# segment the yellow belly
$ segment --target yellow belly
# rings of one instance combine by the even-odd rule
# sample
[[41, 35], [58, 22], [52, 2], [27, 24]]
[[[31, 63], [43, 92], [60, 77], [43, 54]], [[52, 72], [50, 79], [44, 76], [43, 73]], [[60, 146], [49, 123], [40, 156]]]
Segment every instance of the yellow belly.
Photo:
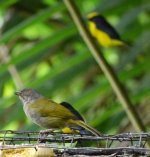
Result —
[[91, 21], [89, 24], [89, 28], [91, 33], [94, 38], [96, 38], [100, 45], [104, 47], [108, 47], [119, 46], [125, 44], [121, 41], [116, 39], [112, 39], [108, 34], [99, 30], [97, 30], [96, 26]]

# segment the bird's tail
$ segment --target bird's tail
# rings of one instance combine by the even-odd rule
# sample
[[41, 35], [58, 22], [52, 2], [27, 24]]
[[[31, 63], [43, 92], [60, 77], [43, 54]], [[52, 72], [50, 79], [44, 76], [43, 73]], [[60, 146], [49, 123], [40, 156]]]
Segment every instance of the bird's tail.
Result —
[[97, 136], [101, 136], [101, 133], [97, 130], [93, 128], [84, 122], [85, 121], [78, 120], [74, 121], [76, 120], [72, 120], [71, 123], [79, 126], [90, 132], [94, 135]]

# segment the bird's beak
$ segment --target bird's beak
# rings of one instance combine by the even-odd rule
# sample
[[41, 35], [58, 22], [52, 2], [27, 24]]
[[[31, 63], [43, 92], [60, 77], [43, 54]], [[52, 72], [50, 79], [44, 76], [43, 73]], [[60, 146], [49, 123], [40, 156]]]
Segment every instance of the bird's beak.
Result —
[[20, 91], [16, 91], [15, 94], [16, 95], [20, 96], [21, 94], [21, 92]]

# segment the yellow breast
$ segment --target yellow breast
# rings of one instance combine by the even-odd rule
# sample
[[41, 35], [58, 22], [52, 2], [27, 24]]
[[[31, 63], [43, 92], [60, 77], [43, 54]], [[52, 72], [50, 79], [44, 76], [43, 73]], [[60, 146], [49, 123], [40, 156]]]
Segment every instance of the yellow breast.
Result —
[[89, 28], [91, 33], [94, 38], [96, 38], [100, 45], [104, 47], [109, 47], [123, 45], [123, 42], [119, 40], [113, 39], [106, 33], [96, 28], [96, 26], [93, 22], [89, 22]]

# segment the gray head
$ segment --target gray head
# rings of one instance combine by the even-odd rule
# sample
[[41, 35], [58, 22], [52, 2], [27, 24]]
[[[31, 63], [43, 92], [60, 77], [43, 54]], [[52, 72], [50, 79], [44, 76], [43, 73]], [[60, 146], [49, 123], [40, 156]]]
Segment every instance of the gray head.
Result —
[[41, 98], [43, 96], [41, 95], [33, 89], [23, 89], [23, 90], [15, 92], [15, 94], [19, 96], [19, 97], [23, 103], [24, 104], [30, 103], [36, 100], [37, 99]]

